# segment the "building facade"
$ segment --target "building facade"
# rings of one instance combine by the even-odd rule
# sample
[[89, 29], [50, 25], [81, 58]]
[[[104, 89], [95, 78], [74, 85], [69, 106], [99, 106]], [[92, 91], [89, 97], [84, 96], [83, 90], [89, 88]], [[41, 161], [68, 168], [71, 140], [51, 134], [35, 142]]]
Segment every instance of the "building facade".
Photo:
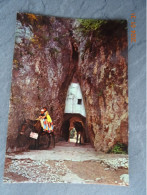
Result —
[[86, 114], [83, 100], [82, 93], [80, 87], [81, 86], [77, 83], [71, 83], [68, 89], [67, 96], [66, 98], [65, 109], [64, 113], [75, 113], [73, 114], [77, 113], [80, 114], [85, 117], [86, 117]]

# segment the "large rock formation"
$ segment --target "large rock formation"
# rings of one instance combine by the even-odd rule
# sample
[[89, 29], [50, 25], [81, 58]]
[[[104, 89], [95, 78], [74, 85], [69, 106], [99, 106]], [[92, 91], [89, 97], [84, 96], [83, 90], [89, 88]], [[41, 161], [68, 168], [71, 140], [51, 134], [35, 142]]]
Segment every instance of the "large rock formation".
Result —
[[68, 88], [74, 76], [80, 84], [83, 95], [86, 112], [86, 117], [87, 129], [90, 141], [96, 150], [107, 151], [117, 142], [128, 144], [128, 103], [127, 70], [127, 33], [124, 28], [125, 24], [117, 21], [109, 21], [101, 31], [102, 37], [95, 31], [90, 34], [83, 34], [82, 30], [79, 33], [79, 21], [77, 20], [49, 17], [36, 16], [31, 14], [18, 14], [16, 29], [16, 41], [14, 55], [12, 77], [12, 88], [10, 102], [10, 109], [8, 129], [7, 149], [12, 148], [16, 145], [16, 140], [20, 126], [25, 118], [34, 119], [39, 116], [41, 107], [45, 106], [47, 107], [55, 125], [56, 137], [56, 142], [61, 136], [61, 127], [64, 121], [64, 112], [66, 96]]
[[85, 104], [87, 116], [87, 121], [90, 138], [94, 146], [97, 150], [108, 151], [115, 143], [119, 142], [123, 143], [128, 144], [128, 94], [127, 71], [127, 34], [125, 30], [123, 25], [114, 22], [110, 21], [107, 27], [104, 32], [103, 38], [102, 36], [100, 40], [96, 35], [91, 36], [91, 41], [88, 36], [86, 42], [81, 40], [80, 45], [80, 50], [83, 51], [83, 44], [84, 46], [84, 53], [81, 52], [81, 57], [79, 61], [78, 70], [80, 77], [80, 83], [83, 94], [85, 98]]

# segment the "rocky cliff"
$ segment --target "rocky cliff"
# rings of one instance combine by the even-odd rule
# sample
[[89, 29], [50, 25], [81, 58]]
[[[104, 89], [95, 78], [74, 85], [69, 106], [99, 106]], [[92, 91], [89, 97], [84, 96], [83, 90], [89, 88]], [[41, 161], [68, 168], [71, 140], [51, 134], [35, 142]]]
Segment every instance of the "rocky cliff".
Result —
[[109, 21], [97, 30], [92, 30], [85, 33], [79, 20], [65, 19], [61, 18], [37, 16], [30, 14], [18, 14], [16, 29], [16, 42], [14, 51], [14, 55], [12, 77], [12, 86], [10, 102], [10, 109], [8, 129], [7, 149], [15, 147], [19, 129], [25, 118], [34, 119], [38, 117], [41, 107], [45, 106], [47, 107], [55, 125], [56, 136], [56, 140], [60, 139], [61, 133], [60, 129], [63, 123], [64, 110], [67, 91], [74, 76], [77, 79], [81, 87], [86, 111], [86, 120], [89, 137], [91, 144], [98, 150], [107, 152], [115, 143], [119, 142], [128, 144], [128, 94], [127, 71], [127, 40], [126, 23], [118, 21]]

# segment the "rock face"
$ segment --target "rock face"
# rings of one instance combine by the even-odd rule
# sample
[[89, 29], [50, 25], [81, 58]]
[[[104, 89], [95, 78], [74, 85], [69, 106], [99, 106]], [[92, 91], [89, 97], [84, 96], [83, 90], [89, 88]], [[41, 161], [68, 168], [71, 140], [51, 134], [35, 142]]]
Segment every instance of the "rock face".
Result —
[[102, 37], [98, 37], [95, 33], [84, 35], [76, 30], [79, 24], [77, 20], [49, 17], [36, 16], [32, 14], [18, 14], [17, 20], [16, 41], [14, 55], [12, 77], [12, 86], [10, 102], [10, 108], [8, 129], [7, 148], [11, 148], [16, 147], [16, 141], [19, 129], [23, 121], [28, 118], [34, 120], [40, 114], [40, 110], [43, 106], [47, 107], [55, 126], [56, 142], [62, 136], [61, 127], [64, 121], [64, 116], [65, 102], [68, 88], [74, 76], [80, 85], [82, 92], [86, 113], [86, 125], [90, 141], [96, 150], [107, 151], [117, 142], [128, 144], [128, 105], [127, 60], [127, 33], [120, 24], [117, 24], [114, 29], [111, 28], [113, 21], [108, 22], [109, 32], [104, 32]]
[[[95, 43], [95, 37], [92, 38], [94, 43], [87, 49], [83, 55], [83, 60], [80, 59], [78, 68], [81, 77], [80, 82], [83, 94], [85, 98], [85, 103], [89, 133], [92, 143], [94, 143], [94, 147], [99, 150], [106, 151], [119, 141], [123, 143], [128, 144], [128, 99], [127, 66], [127, 37], [124, 31], [118, 39], [115, 35], [108, 36], [101, 40]], [[80, 46], [82, 47], [83, 43], [81, 42]]]

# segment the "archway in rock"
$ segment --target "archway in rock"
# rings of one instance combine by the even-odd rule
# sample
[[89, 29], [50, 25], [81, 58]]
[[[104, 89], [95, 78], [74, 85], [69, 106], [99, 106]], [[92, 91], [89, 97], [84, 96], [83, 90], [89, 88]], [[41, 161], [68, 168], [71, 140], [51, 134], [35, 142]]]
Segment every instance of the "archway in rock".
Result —
[[86, 122], [86, 117], [82, 116], [81, 114], [77, 114], [65, 113], [63, 118], [63, 122], [61, 128], [61, 134], [62, 140], [69, 141], [70, 143], [70, 133], [73, 128], [75, 128], [74, 123], [79, 122], [80, 122], [83, 128], [83, 132], [82, 143], [89, 143], [89, 141], [90, 141], [87, 127]]
[[65, 104], [65, 108], [64, 112], [63, 121], [60, 132], [63, 139], [70, 142], [70, 135], [71, 131], [75, 128], [75, 125], [74, 124], [78, 122], [79, 123], [81, 124], [81, 130], [82, 134], [80, 135], [82, 139], [82, 143], [90, 142], [89, 141], [89, 136], [87, 127], [86, 122], [86, 114], [83, 97], [82, 98], [82, 94], [79, 83], [78, 83], [76, 78], [74, 76], [72, 80], [72, 81], [68, 88]]

